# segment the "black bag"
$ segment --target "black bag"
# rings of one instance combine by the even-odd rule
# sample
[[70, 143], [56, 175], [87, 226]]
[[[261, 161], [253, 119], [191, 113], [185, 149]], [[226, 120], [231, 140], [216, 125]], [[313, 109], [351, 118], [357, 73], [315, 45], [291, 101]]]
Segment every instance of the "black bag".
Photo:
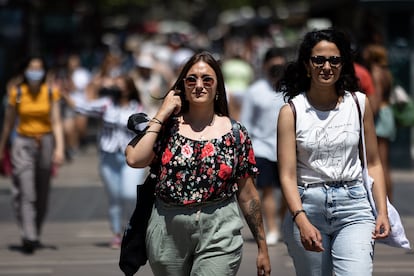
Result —
[[[146, 231], [148, 223], [152, 210], [155, 199], [155, 194], [154, 196], [156, 181], [157, 179], [156, 174], [153, 173], [151, 168], [150, 172], [142, 185], [137, 185], [137, 196], [135, 208], [127, 225], [126, 225], [122, 240], [120, 252], [119, 266], [126, 276], [131, 276], [135, 274], [141, 266], [145, 265], [147, 261], [146, 247], [145, 243]], [[128, 119], [127, 127], [138, 135], [130, 141], [130, 145], [135, 146], [144, 135], [148, 127], [147, 124], [150, 119], [145, 113], [137, 113], [130, 116]]]
[[125, 229], [121, 245], [119, 264], [119, 266], [126, 276], [131, 276], [135, 274], [141, 266], [145, 265], [147, 261], [146, 246], [145, 244], [146, 230], [153, 206], [155, 198], [154, 193], [156, 181], [157, 177], [150, 173], [143, 184], [137, 186], [137, 196], [136, 207]]

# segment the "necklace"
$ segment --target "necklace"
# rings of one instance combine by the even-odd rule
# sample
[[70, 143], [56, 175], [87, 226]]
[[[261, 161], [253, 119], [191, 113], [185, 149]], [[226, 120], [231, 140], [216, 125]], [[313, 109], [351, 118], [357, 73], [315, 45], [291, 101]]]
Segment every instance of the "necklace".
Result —
[[209, 123], [203, 126], [198, 128], [191, 124], [192, 123], [187, 120], [183, 120], [188, 122], [188, 124], [193, 131], [194, 132], [197, 134], [198, 138], [198, 140], [202, 140], [205, 139], [205, 136], [204, 136], [209, 128], [210, 127], [214, 125], [216, 115], [214, 113]]

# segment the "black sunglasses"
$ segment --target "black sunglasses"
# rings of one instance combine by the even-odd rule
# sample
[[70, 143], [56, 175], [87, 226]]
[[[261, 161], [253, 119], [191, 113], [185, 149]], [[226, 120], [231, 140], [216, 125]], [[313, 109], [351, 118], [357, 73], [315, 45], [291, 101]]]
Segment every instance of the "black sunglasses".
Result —
[[[189, 76], [185, 78], [184, 79], [184, 83], [187, 88], [193, 88], [196, 86], [198, 78], [194, 76]], [[203, 87], [206, 88], [211, 88], [214, 84], [215, 81], [213, 77], [209, 76], [204, 76], [200, 79], [202, 79]]]
[[328, 57], [322, 56], [311, 56], [310, 59], [312, 63], [315, 67], [323, 67], [326, 62], [327, 61], [328, 61], [331, 67], [337, 68], [341, 66], [342, 64], [342, 57], [338, 56], [332, 56]]

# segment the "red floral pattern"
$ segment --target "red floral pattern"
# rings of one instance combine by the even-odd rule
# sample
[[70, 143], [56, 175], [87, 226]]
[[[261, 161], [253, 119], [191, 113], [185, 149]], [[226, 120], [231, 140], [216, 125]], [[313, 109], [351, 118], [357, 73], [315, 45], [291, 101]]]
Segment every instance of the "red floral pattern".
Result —
[[202, 152], [201, 156], [202, 158], [209, 157], [213, 155], [215, 151], [214, 146], [212, 143], [208, 142], [202, 149]]
[[162, 161], [162, 165], [164, 165], [170, 162], [171, 158], [172, 158], [172, 154], [170, 150], [167, 148], [166, 147], [164, 154], [163, 152]]
[[[238, 179], [250, 176], [256, 176], [257, 172], [256, 162], [251, 142], [246, 129], [242, 125], [238, 123], [240, 128], [240, 143], [237, 143], [232, 131], [219, 138], [206, 141], [201, 141], [193, 140], [183, 136], [178, 133], [178, 125], [176, 121], [171, 128], [169, 135], [163, 135], [155, 146], [154, 150], [157, 156], [162, 156], [161, 168], [159, 177], [159, 181], [156, 187], [156, 193], [158, 197], [167, 202], [175, 204], [191, 204], [231, 197], [238, 189], [237, 183]], [[163, 150], [160, 145], [167, 145]]]
[[254, 152], [252, 148], [250, 148], [248, 158], [249, 162], [253, 164], [257, 164], [256, 163]]
[[190, 158], [192, 156], [193, 152], [193, 150], [191, 146], [188, 143], [184, 145], [181, 150], [182, 155], [186, 158]]
[[221, 164], [220, 167], [218, 174], [218, 175], [221, 179], [226, 180], [230, 178], [232, 173], [232, 168], [228, 166], [225, 164]]

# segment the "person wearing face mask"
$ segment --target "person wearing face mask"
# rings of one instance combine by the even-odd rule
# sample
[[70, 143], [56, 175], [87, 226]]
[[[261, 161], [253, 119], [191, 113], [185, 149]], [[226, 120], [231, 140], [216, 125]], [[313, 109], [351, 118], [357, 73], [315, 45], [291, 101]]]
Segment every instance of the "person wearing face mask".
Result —
[[16, 134], [12, 141], [11, 152], [11, 161], [13, 166], [12, 175], [12, 191], [13, 205], [22, 239], [22, 249], [24, 253], [31, 254], [37, 249], [41, 247], [40, 237], [47, 210], [53, 165], [60, 165], [64, 159], [64, 148], [62, 122], [60, 116], [60, 92], [46, 83], [46, 73], [45, 64], [42, 58], [36, 56], [28, 59], [23, 75], [23, 82], [10, 87], [2, 132], [0, 139], [0, 159], [3, 158], [3, 150], [11, 133], [15, 127]]
[[263, 212], [267, 232], [266, 239], [268, 245], [275, 245], [278, 241], [280, 237], [279, 230], [279, 222], [284, 212], [282, 208], [278, 208], [282, 211], [277, 212], [277, 207], [275, 193], [275, 189], [280, 189], [279, 176], [278, 174], [276, 152], [277, 141], [276, 136], [277, 118], [281, 107], [284, 104], [283, 95], [275, 91], [274, 84], [281, 77], [286, 60], [283, 50], [279, 48], [273, 47], [267, 50], [264, 56], [263, 63], [263, 77], [257, 80], [249, 87], [244, 96], [241, 114], [241, 121], [245, 126], [251, 136], [259, 173], [256, 180], [257, 186], [261, 193], [263, 205]]
[[135, 205], [136, 197], [136, 185], [143, 184], [147, 169], [134, 169], [128, 166], [125, 160], [124, 150], [128, 143], [136, 134], [127, 128], [127, 122], [130, 115], [144, 111], [140, 98], [139, 90], [136, 87], [132, 78], [126, 75], [120, 75], [114, 79], [113, 86], [107, 88], [100, 98], [85, 102], [75, 107], [78, 112], [87, 116], [92, 116], [101, 120], [102, 126], [99, 132], [98, 146], [99, 150], [99, 170], [108, 198], [108, 212], [110, 224], [113, 236], [110, 242], [110, 247], [117, 250], [121, 244], [122, 226], [132, 212]]

